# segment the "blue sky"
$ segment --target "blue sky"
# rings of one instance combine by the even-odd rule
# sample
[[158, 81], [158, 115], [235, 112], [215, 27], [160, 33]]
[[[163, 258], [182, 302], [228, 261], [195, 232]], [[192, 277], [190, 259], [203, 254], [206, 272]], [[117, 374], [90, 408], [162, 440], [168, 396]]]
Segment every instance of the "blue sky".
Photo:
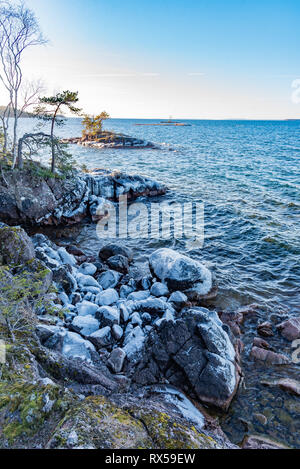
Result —
[[80, 91], [81, 105], [90, 113], [106, 110], [114, 117], [127, 117], [164, 118], [172, 115], [177, 118], [294, 118], [300, 116], [300, 105], [292, 101], [292, 82], [300, 77], [300, 0], [294, 0], [138, 0], [50, 0], [27, 0], [27, 4], [36, 12], [44, 32], [51, 42], [47, 47], [37, 48], [26, 55], [25, 68], [28, 77], [43, 77], [50, 91], [67, 88]]

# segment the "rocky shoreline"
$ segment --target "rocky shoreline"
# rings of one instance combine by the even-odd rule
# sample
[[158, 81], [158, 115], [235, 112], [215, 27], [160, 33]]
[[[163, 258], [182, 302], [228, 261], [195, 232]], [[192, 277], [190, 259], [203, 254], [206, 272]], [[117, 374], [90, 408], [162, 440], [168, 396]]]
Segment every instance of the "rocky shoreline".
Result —
[[11, 224], [22, 224], [34, 226], [63, 226], [75, 224], [86, 218], [98, 221], [97, 210], [99, 206], [105, 205], [106, 200], [117, 202], [120, 196], [125, 195], [130, 200], [143, 196], [151, 197], [167, 193], [167, 188], [161, 184], [148, 178], [137, 175], [132, 176], [118, 171], [113, 172], [102, 169], [96, 169], [91, 172], [84, 173], [76, 172], [66, 179], [46, 178], [33, 174], [31, 170], [25, 169], [21, 171], [9, 172], [5, 175], [5, 181], [0, 178], [0, 221]]
[[[75, 246], [58, 246], [43, 234], [35, 234], [31, 239], [23, 229], [1, 223], [0, 228], [0, 242], [1, 268], [10, 283], [43, 271], [38, 290], [44, 300], [30, 311], [33, 331], [20, 336], [12, 345], [5, 365], [1, 367], [0, 400], [0, 447], [100, 448], [233, 448], [209, 410], [227, 411], [243, 379], [241, 356], [244, 347], [241, 329], [245, 318], [255, 312], [255, 307], [231, 313], [205, 309], [202, 304], [215, 290], [215, 281], [209, 269], [203, 264], [172, 249], [158, 249], [149, 256], [147, 275], [134, 268], [134, 255], [126, 245], [109, 243], [91, 258]], [[97, 170], [89, 174], [79, 173], [71, 180], [30, 180], [26, 173], [8, 187], [0, 186], [0, 218], [10, 224], [19, 223], [39, 226], [73, 224], [84, 219], [97, 220], [97, 207], [106, 200], [115, 201], [124, 193], [130, 198], [165, 194], [167, 189], [157, 182], [142, 177]], [[267, 340], [274, 332], [273, 325], [265, 321], [258, 324], [250, 355], [253, 360], [274, 366], [291, 364], [290, 357], [271, 350]], [[300, 323], [298, 317], [282, 321], [278, 318], [276, 328], [287, 340], [300, 339]], [[280, 444], [257, 435], [248, 435], [243, 448], [279, 448]], [[299, 381], [281, 379], [266, 382], [265, 386], [276, 386], [286, 392], [299, 396]], [[3, 338], [5, 333], [5, 321], [0, 312], [0, 331]], [[44, 439], [39, 438], [42, 427]], [[7, 401], [7, 394], [15, 396]]]

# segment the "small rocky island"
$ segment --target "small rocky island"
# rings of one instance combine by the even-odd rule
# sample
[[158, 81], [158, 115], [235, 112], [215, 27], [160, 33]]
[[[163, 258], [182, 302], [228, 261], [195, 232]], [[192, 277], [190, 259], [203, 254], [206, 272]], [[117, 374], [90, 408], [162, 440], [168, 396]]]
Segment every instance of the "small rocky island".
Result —
[[120, 134], [108, 131], [104, 131], [96, 137], [98, 138], [91, 139], [84, 137], [75, 137], [62, 139], [60, 143], [83, 145], [81, 146], [103, 149], [107, 148], [122, 149], [147, 149], [156, 148], [155, 144], [151, 142], [135, 138], [124, 134]]
[[61, 140], [61, 143], [70, 144], [76, 144], [88, 147], [103, 149], [107, 148], [124, 149], [147, 149], [157, 147], [151, 142], [132, 137], [127, 135], [106, 130], [103, 129], [103, 122], [110, 117], [106, 112], [103, 112], [97, 116], [85, 116], [82, 122], [83, 128], [82, 135], [81, 137], [65, 138]]

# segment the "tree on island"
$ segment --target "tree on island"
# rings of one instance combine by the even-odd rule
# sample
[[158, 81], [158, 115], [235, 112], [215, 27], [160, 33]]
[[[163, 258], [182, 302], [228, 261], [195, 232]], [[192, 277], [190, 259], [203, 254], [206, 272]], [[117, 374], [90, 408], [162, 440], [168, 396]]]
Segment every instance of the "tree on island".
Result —
[[51, 164], [51, 172], [55, 173], [56, 160], [57, 156], [66, 156], [66, 153], [63, 153], [58, 139], [55, 137], [54, 132], [55, 125], [60, 126], [65, 125], [65, 118], [60, 115], [59, 113], [66, 109], [75, 115], [80, 115], [81, 109], [74, 106], [79, 101], [78, 96], [78, 92], [74, 92], [67, 90], [50, 97], [45, 97], [39, 98], [39, 105], [35, 111], [37, 116], [44, 121], [51, 121], [51, 126], [50, 135], [52, 159]]
[[82, 123], [84, 127], [82, 134], [84, 140], [94, 140], [100, 137], [103, 131], [103, 122], [111, 117], [109, 115], [105, 110], [98, 115], [96, 116], [91, 116], [85, 115], [83, 120]]
[[15, 167], [17, 155], [17, 133], [18, 121], [25, 109], [31, 104], [38, 91], [36, 87], [30, 90], [27, 85], [26, 97], [24, 102], [20, 107], [20, 94], [24, 85], [23, 80], [23, 73], [21, 64], [23, 55], [26, 50], [32, 46], [45, 44], [47, 42], [41, 33], [39, 25], [34, 13], [21, 2], [14, 4], [8, 1], [0, 1], [0, 80], [8, 96], [8, 102], [1, 117], [3, 132], [3, 155], [7, 155], [8, 137], [8, 126], [9, 118], [13, 117], [13, 131], [11, 152], [12, 156], [12, 167]]

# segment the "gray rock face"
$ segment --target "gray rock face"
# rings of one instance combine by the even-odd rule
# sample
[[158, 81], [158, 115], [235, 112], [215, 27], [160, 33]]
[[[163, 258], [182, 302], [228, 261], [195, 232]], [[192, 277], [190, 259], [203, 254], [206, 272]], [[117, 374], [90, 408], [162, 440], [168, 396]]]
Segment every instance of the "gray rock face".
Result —
[[72, 274], [70, 272], [71, 268], [67, 265], [61, 265], [61, 266], [54, 268], [52, 268], [53, 276], [53, 280], [58, 283], [60, 284], [60, 285], [65, 291], [68, 295], [77, 290], [78, 285], [76, 280]]
[[119, 272], [123, 273], [127, 273], [129, 268], [129, 265], [128, 258], [124, 256], [119, 254], [111, 257], [107, 260], [107, 264], [113, 269]]
[[0, 220], [13, 224], [49, 225], [56, 226], [60, 224], [76, 224], [88, 216], [94, 216], [100, 201], [95, 199], [102, 197], [117, 201], [120, 194], [127, 194], [132, 198], [142, 195], [152, 196], [166, 193], [166, 188], [155, 181], [139, 176], [134, 176], [102, 170], [97, 170], [89, 174], [84, 174], [74, 171], [72, 175], [63, 180], [55, 178], [46, 179], [35, 175], [33, 185], [33, 176], [31, 170], [24, 168], [15, 179], [13, 171], [7, 171], [5, 175], [7, 185], [0, 181]]
[[120, 340], [123, 336], [123, 329], [118, 324], [114, 324], [112, 327], [112, 334], [116, 341]]
[[9, 264], [23, 264], [35, 258], [35, 251], [34, 246], [31, 240], [25, 231], [20, 227], [10, 227], [4, 224], [0, 224], [0, 263]]
[[236, 391], [239, 380], [235, 358], [235, 351], [226, 332], [222, 329], [222, 324], [217, 315], [202, 308], [195, 308], [184, 313], [181, 318], [174, 322], [166, 321], [161, 322], [160, 326], [151, 332], [143, 349], [142, 357], [133, 372], [133, 380], [142, 385], [156, 384], [166, 379], [173, 385], [195, 398], [203, 402], [223, 409], [227, 409]]
[[164, 283], [166, 284], [170, 291], [180, 290], [185, 291], [188, 296], [191, 295], [197, 298], [205, 297], [212, 289], [213, 285], [211, 272], [203, 265], [199, 262], [194, 260], [171, 249], [163, 248], [156, 251], [150, 256], [149, 261], [150, 268], [155, 275], [157, 277]]
[[122, 370], [124, 362], [126, 355], [125, 351], [121, 348], [115, 348], [111, 353], [107, 363], [111, 369], [114, 373], [120, 373]]
[[111, 345], [113, 341], [111, 333], [111, 327], [107, 326], [93, 333], [89, 336], [89, 340], [94, 344], [97, 349]]

